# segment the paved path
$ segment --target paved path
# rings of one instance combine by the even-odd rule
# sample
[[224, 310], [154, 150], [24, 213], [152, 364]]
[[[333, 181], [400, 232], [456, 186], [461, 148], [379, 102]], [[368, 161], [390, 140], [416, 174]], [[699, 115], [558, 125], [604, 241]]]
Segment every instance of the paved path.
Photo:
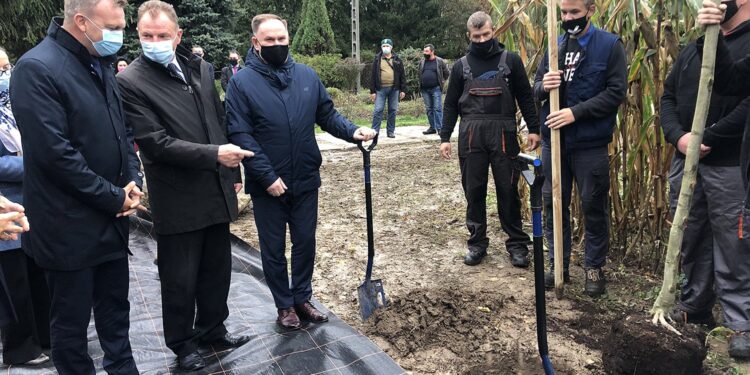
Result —
[[[439, 143], [439, 138], [436, 134], [428, 135], [423, 135], [422, 132], [426, 130], [428, 126], [407, 126], [397, 127], [395, 132], [396, 138], [387, 138], [385, 128], [381, 129], [379, 141], [379, 145], [418, 143], [420, 142]], [[320, 133], [315, 136], [321, 151], [344, 150], [348, 150], [356, 147], [356, 145], [334, 137], [327, 133]], [[454, 131], [453, 139], [456, 139], [458, 132]]]

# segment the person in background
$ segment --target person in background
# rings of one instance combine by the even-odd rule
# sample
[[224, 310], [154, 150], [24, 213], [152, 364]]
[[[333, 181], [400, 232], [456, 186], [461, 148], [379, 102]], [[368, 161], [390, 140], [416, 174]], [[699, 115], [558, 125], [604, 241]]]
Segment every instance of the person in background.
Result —
[[[22, 251], [20, 238], [0, 241], [0, 267], [3, 285], [7, 286], [9, 300], [15, 313], [16, 320], [0, 328], [0, 336], [2, 340], [2, 356], [4, 365], [19, 365], [34, 366], [49, 362], [49, 357], [42, 353], [42, 349], [48, 349], [50, 345], [49, 334], [49, 299], [44, 274], [34, 261]], [[23, 163], [21, 137], [10, 106], [9, 87], [12, 69], [6, 50], [0, 48], [0, 190], [6, 198], [18, 204], [23, 204], [23, 196], [22, 183], [24, 170]]]
[[116, 74], [118, 74], [125, 70], [128, 66], [129, 62], [125, 57], [121, 57], [117, 59], [116, 66]]
[[203, 59], [204, 57], [204, 51], [202, 47], [198, 45], [193, 45], [191, 49], [192, 54], [197, 57]]
[[245, 67], [241, 63], [239, 55], [236, 51], [231, 51], [228, 57], [229, 65], [223, 68], [222, 67], [220, 80], [222, 88], [226, 93], [228, 82], [236, 73]]
[[26, 213], [33, 230], [23, 235], [23, 248], [44, 271], [51, 300], [50, 312], [51, 356], [58, 373], [62, 375], [95, 374], [96, 370], [88, 351], [89, 346], [88, 331], [93, 309], [96, 332], [104, 354], [101, 363], [107, 374], [138, 374], [129, 339], [130, 320], [128, 247], [129, 217], [140, 208], [142, 177], [139, 160], [134, 150], [132, 134], [126, 126], [113, 66], [122, 44], [125, 25], [125, 0], [66, 0], [64, 6], [64, 18], [53, 18], [45, 38], [36, 46], [22, 56], [12, 74], [10, 88], [12, 108], [21, 134], [24, 170], [23, 185]]
[[442, 127], [443, 114], [441, 101], [443, 87], [448, 78], [450, 73], [448, 68], [446, 62], [435, 54], [435, 47], [431, 44], [427, 44], [423, 50], [424, 58], [420, 63], [419, 69], [420, 73], [420, 91], [425, 103], [425, 108], [429, 123], [429, 128], [422, 133], [426, 135], [439, 133]]
[[396, 116], [398, 108], [399, 100], [404, 99], [406, 91], [406, 80], [405, 76], [404, 65], [399, 56], [393, 53], [393, 40], [384, 38], [381, 42], [381, 50], [376, 56], [373, 62], [371, 85], [371, 99], [375, 104], [372, 123], [372, 129], [377, 133], [379, 133], [386, 102], [388, 106], [387, 121], [387, 135], [390, 139], [395, 137]]

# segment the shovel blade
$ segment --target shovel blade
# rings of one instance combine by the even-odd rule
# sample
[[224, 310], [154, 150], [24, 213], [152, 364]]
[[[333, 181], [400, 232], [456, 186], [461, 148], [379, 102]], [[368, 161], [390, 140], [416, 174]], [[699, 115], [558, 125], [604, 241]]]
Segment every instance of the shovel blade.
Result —
[[382, 280], [378, 279], [374, 280], [365, 281], [362, 285], [358, 287], [358, 298], [360, 306], [360, 312], [363, 320], [367, 320], [378, 308], [386, 307], [388, 304], [384, 290]]

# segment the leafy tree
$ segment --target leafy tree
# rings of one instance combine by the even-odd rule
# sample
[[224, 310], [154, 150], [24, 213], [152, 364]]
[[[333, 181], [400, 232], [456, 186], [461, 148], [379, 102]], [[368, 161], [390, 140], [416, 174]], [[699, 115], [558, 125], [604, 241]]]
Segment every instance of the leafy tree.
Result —
[[0, 9], [4, 22], [0, 22], [0, 46], [6, 49], [11, 57], [15, 59], [37, 44], [46, 34], [47, 28], [53, 16], [62, 14], [63, 0], [17, 0], [0, 2]]
[[233, 28], [234, 35], [239, 38], [239, 50], [241, 57], [249, 50], [252, 33], [251, 26], [251, 21], [254, 16], [259, 14], [270, 13], [275, 14], [286, 20], [289, 26], [290, 35], [293, 35], [293, 25], [298, 25], [301, 19], [302, 1], [296, 1], [258, 0], [237, 0], [239, 11], [238, 16]]
[[314, 55], [330, 53], [335, 50], [335, 39], [327, 11], [325, 0], [304, 0], [302, 14], [302, 21], [298, 30], [293, 38], [292, 49], [298, 53], [306, 55]]
[[231, 29], [226, 26], [234, 23], [240, 13], [234, 1], [228, 0], [182, 0], [176, 7], [180, 25], [183, 30], [182, 44], [189, 48], [193, 45], [200, 45], [205, 51], [205, 60], [215, 63], [217, 69], [224, 64], [230, 51], [238, 48], [240, 44], [239, 35], [233, 33]]

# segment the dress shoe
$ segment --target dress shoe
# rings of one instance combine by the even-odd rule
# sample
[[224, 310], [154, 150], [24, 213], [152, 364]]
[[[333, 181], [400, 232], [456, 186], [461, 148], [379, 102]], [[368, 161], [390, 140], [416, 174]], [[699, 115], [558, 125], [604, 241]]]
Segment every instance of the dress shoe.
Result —
[[229, 347], [234, 348], [239, 347], [250, 341], [250, 336], [242, 335], [233, 335], [227, 332], [225, 335], [215, 340], [209, 341], [205, 343], [207, 344], [220, 347]]
[[511, 263], [514, 267], [523, 268], [527, 268], [529, 265], [529, 260], [527, 254], [525, 254], [520, 251], [511, 251], [510, 253], [509, 251]]
[[437, 133], [436, 129], [432, 128], [428, 128], [427, 130], [422, 132], [422, 134], [427, 135], [431, 134], [435, 134]]
[[486, 250], [471, 250], [471, 249], [467, 251], [467, 252], [464, 259], [464, 264], [471, 266], [477, 265], [481, 263], [482, 260], [487, 254]]
[[586, 268], [585, 271], [586, 278], [585, 281], [584, 294], [585, 294], [591, 297], [598, 297], [605, 293], [606, 289], [606, 279], [603, 270], [600, 268]]
[[50, 359], [48, 356], [42, 353], [37, 357], [34, 359], [28, 361], [21, 364], [23, 366], [38, 366], [47, 363]]
[[305, 320], [318, 323], [328, 321], [328, 316], [319, 311], [317, 308], [315, 308], [309, 301], [302, 304], [296, 304], [294, 307], [299, 317]]
[[206, 364], [202, 356], [196, 351], [185, 356], [178, 357], [178, 361], [180, 370], [185, 371], [195, 371], [204, 368]]
[[294, 330], [299, 329], [301, 325], [300, 320], [294, 308], [290, 307], [291, 308], [278, 309], [278, 313], [277, 324], [285, 328]]
[[[545, 272], [544, 283], [546, 289], [550, 289], [554, 288], [555, 284], [555, 281], [554, 268], [550, 268], [549, 272]], [[563, 280], [564, 284], [566, 284], [570, 282], [570, 276], [569, 272], [566, 268], [563, 273]]]
[[729, 354], [732, 358], [745, 360], [750, 358], [750, 332], [738, 332], [731, 336], [729, 343], [729, 348], [728, 350]]

